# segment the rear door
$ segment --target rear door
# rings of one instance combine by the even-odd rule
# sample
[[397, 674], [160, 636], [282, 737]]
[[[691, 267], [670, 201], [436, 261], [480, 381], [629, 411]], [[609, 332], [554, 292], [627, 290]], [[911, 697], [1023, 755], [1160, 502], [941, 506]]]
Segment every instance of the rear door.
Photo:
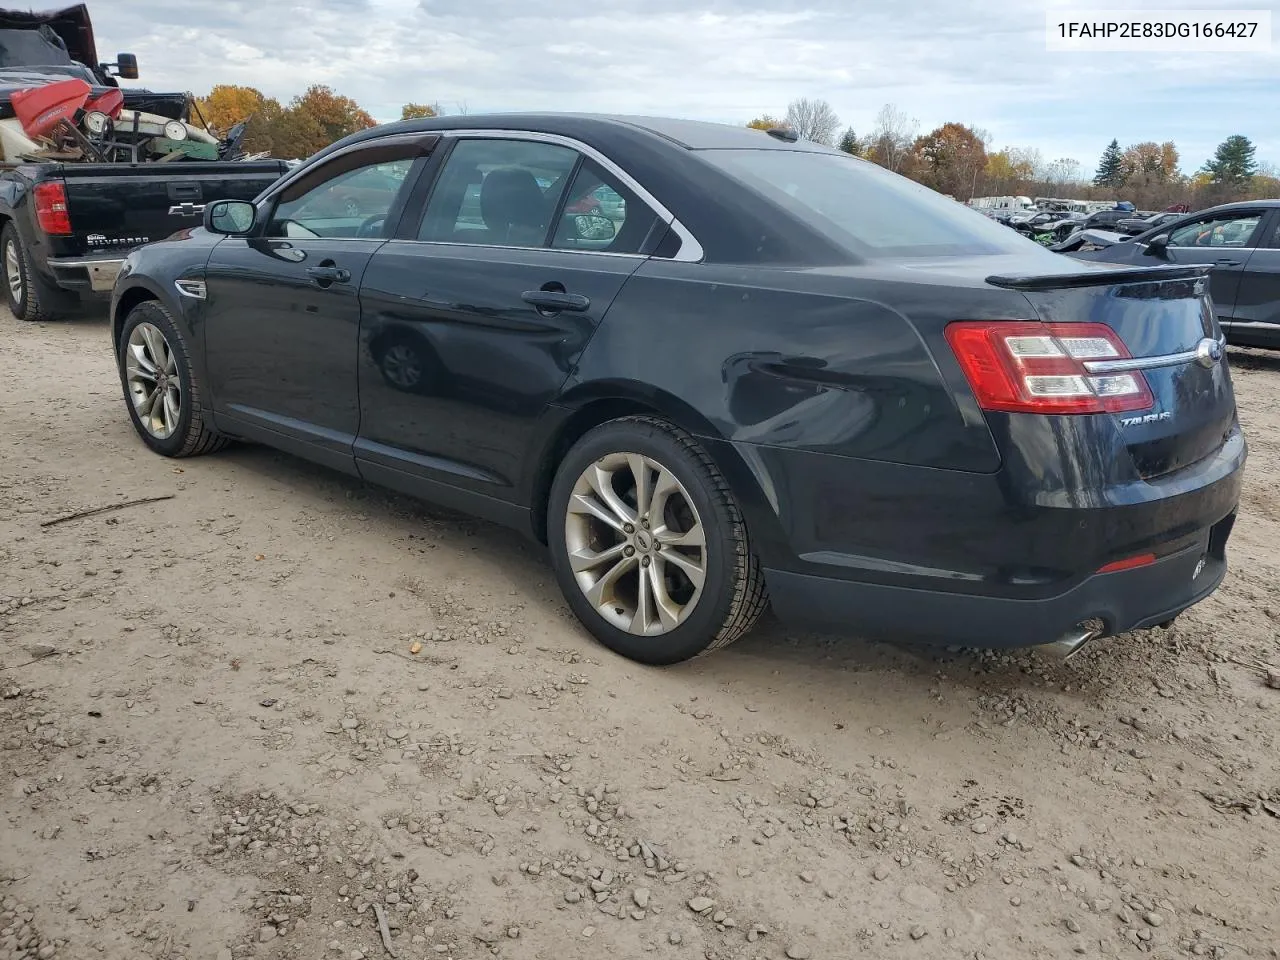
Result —
[[1232, 340], [1262, 346], [1280, 348], [1280, 210], [1273, 210], [1263, 228], [1260, 241], [1249, 256], [1242, 269], [1236, 304], [1230, 322], [1223, 324]]
[[1176, 264], [1208, 264], [1214, 266], [1210, 278], [1210, 291], [1216, 316], [1220, 322], [1230, 322], [1234, 314], [1245, 264], [1261, 233], [1267, 212], [1265, 208], [1233, 210], [1185, 221], [1171, 230], [1164, 260]]
[[[356, 453], [362, 475], [394, 487], [413, 490], [418, 483], [442, 483], [506, 501], [519, 499], [535, 425], [565, 383], [582, 351], [622, 287], [667, 226], [620, 178], [620, 172], [571, 143], [512, 133], [479, 136], [458, 134], [419, 221], [406, 217], [398, 236], [375, 253], [363, 280], [360, 367], [361, 421]], [[590, 198], [606, 186], [621, 202], [604, 204]]]

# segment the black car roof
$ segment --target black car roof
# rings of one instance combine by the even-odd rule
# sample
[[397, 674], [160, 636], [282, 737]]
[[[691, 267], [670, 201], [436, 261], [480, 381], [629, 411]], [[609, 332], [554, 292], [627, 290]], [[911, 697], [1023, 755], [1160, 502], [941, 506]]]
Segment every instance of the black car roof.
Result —
[[833, 149], [803, 140], [789, 141], [771, 136], [763, 131], [739, 125], [682, 119], [643, 116], [556, 112], [519, 112], [421, 118], [382, 125], [349, 137], [343, 142], [348, 143], [389, 134], [456, 129], [503, 129], [542, 132], [587, 140], [629, 132], [642, 132], [661, 138], [671, 144], [688, 149], [772, 149], [813, 152], [826, 152]]

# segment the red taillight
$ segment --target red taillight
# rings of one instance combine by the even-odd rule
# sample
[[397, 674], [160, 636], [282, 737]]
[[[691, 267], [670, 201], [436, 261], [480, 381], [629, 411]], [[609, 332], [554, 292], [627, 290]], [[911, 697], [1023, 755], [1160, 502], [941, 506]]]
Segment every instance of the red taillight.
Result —
[[41, 229], [48, 235], [69, 235], [73, 233], [68, 208], [65, 186], [62, 180], [53, 180], [35, 184], [34, 191], [37, 220]]
[[1152, 553], [1146, 553], [1111, 562], [1101, 567], [1097, 572], [1101, 574], [1117, 572], [1147, 566], [1156, 562], [1156, 556]]
[[968, 321], [952, 323], [944, 331], [982, 410], [1047, 414], [1088, 414], [1148, 409], [1154, 400], [1143, 373], [1135, 371], [1104, 374], [1089, 373], [1086, 362], [1128, 358], [1130, 354], [1122, 341], [1108, 325], [1092, 323], [1048, 323], [1013, 321]]

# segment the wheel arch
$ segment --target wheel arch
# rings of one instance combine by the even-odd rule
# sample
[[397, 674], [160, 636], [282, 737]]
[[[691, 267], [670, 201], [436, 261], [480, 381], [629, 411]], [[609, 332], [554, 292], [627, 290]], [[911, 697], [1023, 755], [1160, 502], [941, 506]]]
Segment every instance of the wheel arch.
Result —
[[532, 461], [536, 466], [529, 492], [532, 530], [537, 540], [546, 545], [548, 501], [556, 470], [571, 447], [589, 431], [608, 421], [630, 416], [653, 416], [666, 420], [692, 436], [704, 450], [724, 477], [743, 514], [749, 532], [757, 544], [776, 543], [780, 532], [776, 508], [764, 491], [773, 487], [773, 483], [763, 482], [758, 469], [731, 444], [714, 424], [684, 400], [650, 385], [620, 379], [576, 385], [567, 390], [555, 403], [560, 415]]
[[120, 336], [127, 318], [133, 309], [144, 302], [162, 300], [157, 292], [140, 283], [135, 283], [122, 291], [115, 296], [111, 318], [111, 340], [113, 353], [118, 355]]

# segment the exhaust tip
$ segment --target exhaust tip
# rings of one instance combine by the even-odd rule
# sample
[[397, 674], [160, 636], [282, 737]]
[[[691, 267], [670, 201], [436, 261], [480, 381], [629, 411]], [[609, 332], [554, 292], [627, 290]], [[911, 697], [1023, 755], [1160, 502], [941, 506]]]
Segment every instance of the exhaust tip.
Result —
[[1036, 648], [1050, 658], [1058, 662], [1066, 662], [1092, 641], [1102, 635], [1103, 625], [1098, 621], [1089, 621], [1078, 625], [1057, 640]]

